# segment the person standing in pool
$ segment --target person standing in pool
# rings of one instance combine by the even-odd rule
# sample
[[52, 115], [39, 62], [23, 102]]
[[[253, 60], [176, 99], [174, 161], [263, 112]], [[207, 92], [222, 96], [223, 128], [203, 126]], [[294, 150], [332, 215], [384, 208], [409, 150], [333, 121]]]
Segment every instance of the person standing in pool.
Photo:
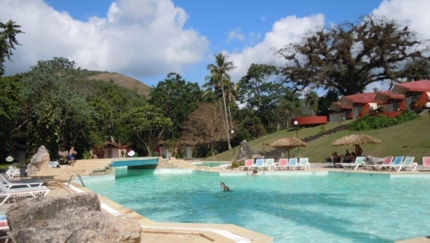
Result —
[[224, 184], [226, 183], [222, 182], [221, 181], [220, 185], [223, 189], [223, 191], [230, 191], [229, 187]]

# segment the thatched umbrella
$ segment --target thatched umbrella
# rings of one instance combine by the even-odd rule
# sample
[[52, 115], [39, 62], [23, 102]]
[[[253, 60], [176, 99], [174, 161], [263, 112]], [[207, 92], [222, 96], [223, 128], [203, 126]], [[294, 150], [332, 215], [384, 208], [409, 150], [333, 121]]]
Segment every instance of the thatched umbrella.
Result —
[[307, 147], [308, 145], [308, 144], [298, 138], [294, 137], [289, 137], [287, 138], [283, 138], [276, 141], [271, 144], [270, 146], [277, 148], [281, 148], [289, 150], [288, 151], [288, 159], [290, 156], [290, 149], [292, 149], [298, 147]]
[[334, 141], [332, 144], [334, 146], [351, 145], [370, 144], [377, 144], [381, 143], [381, 140], [375, 138], [365, 134], [351, 134], [353, 135], [346, 136]]

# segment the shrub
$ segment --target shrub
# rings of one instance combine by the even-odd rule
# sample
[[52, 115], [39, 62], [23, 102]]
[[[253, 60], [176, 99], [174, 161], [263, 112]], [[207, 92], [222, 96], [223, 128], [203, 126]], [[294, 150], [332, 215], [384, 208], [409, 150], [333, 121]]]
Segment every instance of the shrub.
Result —
[[350, 122], [349, 129], [352, 131], [362, 131], [367, 130], [378, 129], [388, 127], [406, 122], [414, 119], [418, 117], [418, 115], [414, 112], [410, 110], [404, 110], [401, 115], [396, 118], [394, 118], [386, 116], [379, 114], [375, 116], [365, 115], [367, 116], [362, 117], [351, 123]]
[[244, 166], [245, 163], [242, 161], [243, 162], [239, 162], [235, 160], [235, 161], [232, 162], [231, 167], [234, 168], [238, 168], [240, 166]]

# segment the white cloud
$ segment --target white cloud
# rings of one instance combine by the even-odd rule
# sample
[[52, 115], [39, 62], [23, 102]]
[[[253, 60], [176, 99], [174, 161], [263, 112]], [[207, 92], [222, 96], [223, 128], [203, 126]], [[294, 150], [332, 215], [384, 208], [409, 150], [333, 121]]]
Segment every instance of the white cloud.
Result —
[[274, 55], [274, 49], [278, 49], [283, 47], [290, 43], [298, 42], [307, 31], [313, 30], [318, 26], [324, 26], [324, 16], [321, 14], [300, 18], [293, 16], [286, 17], [275, 22], [270, 32], [266, 33], [263, 41], [253, 46], [243, 48], [242, 52], [226, 53], [229, 57], [229, 60], [233, 62], [236, 68], [229, 72], [233, 82], [238, 82], [242, 76], [243, 76], [247, 73], [248, 69], [252, 63], [258, 63], [280, 65], [284, 64], [284, 60], [278, 56]]
[[229, 43], [233, 40], [237, 40], [242, 41], [245, 39], [245, 35], [241, 33], [241, 32], [240, 28], [236, 28], [238, 29], [233, 30], [228, 33], [228, 37], [226, 42]]
[[155, 75], [165, 74], [171, 71], [179, 72], [188, 65], [202, 61], [207, 51], [209, 43], [207, 39], [194, 30], [183, 29], [188, 17], [184, 10], [174, 6], [170, 0], [119, 0], [112, 3], [105, 17], [92, 17], [86, 21], [81, 21], [74, 19], [66, 12], [58, 12], [41, 0], [0, 0], [0, 11], [1, 21], [5, 22], [10, 19], [22, 26], [21, 30], [26, 33], [16, 36], [21, 45], [17, 47], [12, 58], [14, 62], [6, 62], [6, 74], [12, 74], [25, 71], [39, 60], [46, 60], [56, 57], [65, 57], [73, 60], [81, 67], [93, 70], [104, 70], [117, 72], [143, 79]]

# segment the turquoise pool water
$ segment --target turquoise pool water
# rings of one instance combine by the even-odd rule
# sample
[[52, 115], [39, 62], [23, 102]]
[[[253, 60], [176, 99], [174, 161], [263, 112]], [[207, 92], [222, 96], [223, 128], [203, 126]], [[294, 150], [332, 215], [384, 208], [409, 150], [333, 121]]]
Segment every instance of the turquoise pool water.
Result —
[[[122, 176], [113, 181], [90, 182], [85, 184], [91, 189], [127, 207], [135, 209], [139, 213], [155, 221], [214, 223], [232, 223], [274, 237], [276, 242], [392, 242], [399, 240], [430, 235], [430, 205], [430, 178], [402, 178], [392, 179], [386, 177], [340, 173], [330, 173], [325, 176], [264, 175], [254, 176], [221, 176], [209, 173], [179, 174], [153, 174], [153, 171], [134, 171], [127, 176]], [[222, 180], [234, 191], [223, 193], [219, 185]]]

